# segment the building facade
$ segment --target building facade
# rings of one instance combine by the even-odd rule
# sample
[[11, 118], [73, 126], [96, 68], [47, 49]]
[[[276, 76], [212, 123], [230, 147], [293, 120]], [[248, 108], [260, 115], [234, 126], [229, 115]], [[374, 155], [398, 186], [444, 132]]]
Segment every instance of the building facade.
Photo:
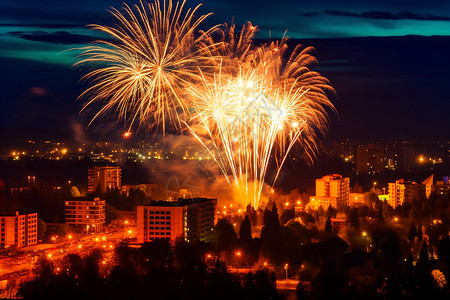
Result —
[[308, 208], [313, 209], [318, 209], [318, 207], [322, 207], [326, 209], [330, 205], [335, 208], [339, 206], [345, 206], [349, 205], [350, 185], [350, 178], [337, 174], [331, 174], [333, 175], [328, 175], [316, 180], [316, 191], [315, 196], [311, 196]]
[[412, 202], [412, 200], [417, 199], [421, 197], [426, 197], [427, 193], [427, 185], [401, 179], [393, 183], [388, 183], [388, 189], [389, 195], [388, 204], [395, 209], [396, 208], [406, 202]]
[[179, 201], [153, 201], [151, 204], [137, 207], [137, 239], [138, 243], [148, 242], [160, 238], [168, 238], [173, 241], [178, 238], [182, 238], [189, 242], [197, 241], [206, 242], [214, 242], [214, 228], [215, 208], [217, 203], [217, 199], [197, 198], [191, 198], [189, 199], [179, 199]]
[[385, 166], [385, 146], [381, 145], [370, 144], [358, 147], [356, 153], [356, 169], [358, 174], [378, 174], [384, 172]]
[[432, 190], [438, 195], [447, 195], [450, 191], [450, 185], [449, 178], [450, 177], [447, 176], [443, 177], [443, 180], [438, 180], [434, 186], [433, 184], [433, 188]]
[[349, 206], [353, 206], [364, 205], [364, 194], [360, 193], [350, 193], [349, 196]]
[[101, 200], [100, 198], [93, 198], [79, 197], [65, 202], [65, 214], [66, 224], [73, 228], [83, 232], [94, 232], [100, 230], [104, 227], [105, 221], [105, 200]]
[[38, 217], [37, 213], [33, 213], [20, 215], [18, 211], [14, 214], [8, 214], [0, 215], [0, 230], [1, 234], [0, 243], [0, 247], [10, 247], [8, 246], [24, 247], [37, 244], [38, 236]]
[[104, 193], [109, 189], [116, 188], [121, 189], [121, 168], [116, 166], [111, 166], [99, 167], [97, 166], [88, 170], [88, 193], [94, 193], [98, 191]]

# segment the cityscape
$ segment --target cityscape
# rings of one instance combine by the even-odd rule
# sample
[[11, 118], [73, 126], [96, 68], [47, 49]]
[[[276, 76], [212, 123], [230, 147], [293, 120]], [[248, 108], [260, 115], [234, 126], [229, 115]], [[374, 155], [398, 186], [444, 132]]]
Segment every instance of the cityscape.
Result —
[[[31, 0], [21, 5], [8, 0], [0, 6], [0, 42], [7, 46], [0, 53], [7, 76], [1, 79], [0, 146], [0, 299], [245, 299], [327, 299], [332, 298], [407, 299], [448, 299], [450, 292], [450, 139], [448, 135], [448, 61], [430, 65], [428, 55], [404, 49], [427, 46], [436, 59], [445, 57], [450, 45], [450, 38], [442, 30], [450, 20], [450, 5], [441, 0], [434, 9], [417, 2], [384, 4], [348, 2], [339, 7], [327, 0], [305, 5], [289, 1], [279, 4], [233, 0], [228, 3], [166, 0], [128, 2], [106, 1], [64, 4], [52, 0], [39, 6]], [[392, 63], [392, 68], [384, 73], [378, 67]]]

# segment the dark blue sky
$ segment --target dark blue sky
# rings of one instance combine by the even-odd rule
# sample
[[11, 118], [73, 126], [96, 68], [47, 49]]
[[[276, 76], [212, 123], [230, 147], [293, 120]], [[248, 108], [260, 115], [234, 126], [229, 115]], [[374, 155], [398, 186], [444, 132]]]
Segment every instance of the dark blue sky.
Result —
[[[338, 99], [334, 100], [340, 116], [333, 121], [331, 134], [338, 139], [343, 137], [373, 139], [448, 138], [448, 118], [450, 89], [448, 72], [449, 68], [450, 36], [450, 1], [443, 0], [433, 1], [385, 1], [326, 0], [304, 1], [205, 1], [200, 11], [204, 13], [213, 12], [208, 24], [217, 24], [234, 20], [237, 25], [249, 20], [260, 27], [258, 38], [279, 38], [287, 28], [287, 35], [307, 45], [315, 46], [321, 64], [320, 71], [331, 80], [338, 93]], [[71, 49], [83, 46], [93, 38], [94, 33], [86, 29], [85, 25], [92, 23], [106, 24], [111, 21], [107, 9], [111, 6], [120, 8], [122, 1], [87, 0], [69, 1], [43, 0], [1, 0], [0, 5], [0, 64], [1, 68], [0, 95], [0, 127], [37, 127], [69, 130], [86, 124], [77, 114], [80, 106], [75, 100], [83, 88], [78, 82], [82, 74], [71, 68], [78, 51]], [[187, 1], [187, 7], [194, 7], [199, 1]]]

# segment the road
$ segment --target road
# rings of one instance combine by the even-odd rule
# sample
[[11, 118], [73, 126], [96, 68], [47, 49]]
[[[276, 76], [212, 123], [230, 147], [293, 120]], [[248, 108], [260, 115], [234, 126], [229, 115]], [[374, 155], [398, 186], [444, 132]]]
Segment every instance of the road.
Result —
[[85, 256], [95, 249], [103, 249], [103, 253], [102, 264], [106, 266], [112, 262], [115, 247], [122, 241], [126, 239], [132, 241], [136, 239], [136, 229], [128, 226], [126, 229], [122, 226], [109, 226], [104, 228], [103, 232], [92, 233], [88, 235], [80, 236], [74, 235], [66, 238], [60, 242], [56, 238], [54, 243], [48, 244], [40, 244], [34, 251], [30, 250], [28, 254], [15, 257], [4, 257], [0, 258], [0, 298], [7, 297], [5, 288], [8, 281], [16, 281], [16, 289], [20, 282], [31, 278], [34, 265], [40, 257], [45, 257], [55, 262], [56, 271], [58, 271], [63, 258], [68, 254], [77, 254], [81, 256]]

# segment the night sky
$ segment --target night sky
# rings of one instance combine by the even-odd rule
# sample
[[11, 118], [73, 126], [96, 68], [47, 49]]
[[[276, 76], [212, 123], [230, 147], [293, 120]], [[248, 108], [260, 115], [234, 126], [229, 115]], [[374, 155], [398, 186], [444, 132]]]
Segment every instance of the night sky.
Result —
[[[316, 47], [320, 72], [330, 79], [337, 92], [337, 98], [332, 100], [338, 110], [338, 116], [333, 117], [330, 135], [332, 139], [348, 138], [366, 140], [437, 139], [448, 139], [450, 96], [450, 58], [450, 1], [387, 0], [359, 1], [352, 0], [278, 1], [229, 1], [203, 1], [202, 13], [215, 12], [206, 25], [212, 25], [233, 21], [238, 25], [248, 21], [259, 26], [258, 39], [280, 38], [286, 30], [293, 42]], [[97, 33], [88, 30], [85, 26], [92, 23], [105, 25], [112, 21], [107, 10], [111, 6], [118, 8], [122, 6], [122, 1], [88, 0], [67, 1], [45, 0], [1, 0], [0, 5], [0, 63], [2, 74], [0, 84], [0, 130], [4, 132], [36, 127], [40, 130], [72, 132], [86, 127], [86, 118], [78, 115], [81, 103], [75, 101], [84, 87], [79, 81], [83, 74], [72, 67], [80, 48], [93, 40]], [[194, 7], [198, 1], [187, 1], [187, 7]], [[137, 1], [127, 1], [131, 4]]]

